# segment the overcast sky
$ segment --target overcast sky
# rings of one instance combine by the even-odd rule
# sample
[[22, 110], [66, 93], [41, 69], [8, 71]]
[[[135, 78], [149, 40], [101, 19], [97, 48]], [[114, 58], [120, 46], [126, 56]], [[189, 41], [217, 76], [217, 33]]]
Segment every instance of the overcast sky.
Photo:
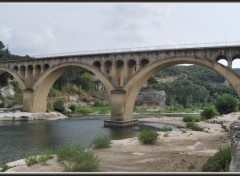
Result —
[[165, 44], [205, 43], [212, 42], [221, 42], [240, 41], [240, 3], [0, 3], [0, 11], [1, 15], [0, 22], [0, 40], [9, 47], [11, 53], [22, 55], [33, 55], [64, 52], [71, 52], [85, 50], [97, 50], [102, 49], [125, 48], [149, 46], [157, 46]]

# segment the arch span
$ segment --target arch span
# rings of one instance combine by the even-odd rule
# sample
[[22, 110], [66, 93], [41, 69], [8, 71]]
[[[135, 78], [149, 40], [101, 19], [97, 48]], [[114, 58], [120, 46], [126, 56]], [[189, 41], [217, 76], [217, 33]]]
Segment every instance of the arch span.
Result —
[[66, 63], [64, 64], [58, 65], [54, 67], [49, 68], [38, 80], [34, 85], [33, 88], [34, 92], [33, 93], [33, 103], [31, 111], [34, 112], [44, 112], [46, 111], [47, 101], [47, 97], [49, 92], [55, 81], [67, 71], [72, 69], [79, 68], [79, 67], [84, 68], [92, 72], [93, 73], [101, 80], [105, 87], [108, 92], [109, 92], [113, 89], [113, 85], [111, 83], [99, 69], [88, 65], [77, 63]]
[[123, 104], [125, 105], [124, 110], [124, 120], [128, 120], [133, 118], [132, 117], [133, 109], [136, 98], [140, 91], [143, 85], [148, 79], [154, 75], [160, 70], [164, 68], [179, 64], [194, 64], [209, 68], [215, 71], [224, 77], [231, 84], [233, 88], [237, 93], [240, 98], [240, 76], [235, 73], [230, 69], [227, 67], [222, 65], [222, 64], [201, 58], [190, 58], [186, 57], [184, 58], [180, 58], [180, 59], [176, 57], [177, 58], [167, 58], [163, 60], [153, 62], [139, 72], [130, 79], [124, 87], [127, 93], [126, 92], [125, 100]]
[[0, 68], [0, 74], [3, 74], [5, 72], [10, 73], [8, 74], [12, 75], [19, 85], [21, 90], [24, 91], [22, 90], [26, 89], [26, 86], [24, 82], [18, 75], [16, 70], [14, 71], [8, 70], [10, 69]]

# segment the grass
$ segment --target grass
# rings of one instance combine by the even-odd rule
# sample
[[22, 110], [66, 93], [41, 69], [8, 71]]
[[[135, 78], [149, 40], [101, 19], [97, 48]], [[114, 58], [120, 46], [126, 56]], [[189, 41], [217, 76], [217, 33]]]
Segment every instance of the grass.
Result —
[[231, 160], [231, 147], [225, 147], [227, 148], [222, 148], [218, 149], [218, 150], [213, 156], [209, 158], [205, 164], [203, 166], [202, 171], [205, 172], [229, 172], [229, 167]]
[[201, 116], [185, 116], [183, 119], [184, 122], [197, 122], [201, 121]]
[[157, 143], [158, 135], [156, 131], [155, 130], [145, 129], [141, 132], [140, 133], [138, 137], [139, 142], [143, 144], [148, 144], [153, 145]]
[[105, 105], [103, 106], [78, 106], [74, 108], [74, 112], [72, 113], [78, 114], [87, 115], [91, 113], [94, 113], [105, 114], [109, 113], [111, 108], [110, 105]]
[[7, 171], [10, 167], [6, 164], [5, 163], [2, 167], [2, 172], [3, 172]]
[[165, 126], [161, 128], [158, 130], [166, 132], [171, 131], [172, 131], [172, 128], [167, 126]]
[[111, 139], [107, 136], [97, 136], [99, 137], [95, 137], [93, 141], [90, 146], [91, 146], [95, 149], [109, 148], [111, 143]]
[[199, 127], [195, 122], [187, 122], [186, 127], [187, 128], [189, 128], [193, 130], [194, 131], [203, 131], [203, 128]]
[[48, 160], [53, 158], [53, 152], [49, 150], [44, 153], [45, 154], [39, 155], [33, 155], [29, 156], [25, 159], [27, 166], [29, 166], [40, 163], [44, 163]]
[[223, 128], [225, 132], [229, 132], [229, 130], [226, 125], [221, 124], [222, 130]]
[[90, 172], [97, 171], [99, 166], [99, 159], [91, 152], [93, 151], [86, 151], [79, 145], [71, 147], [65, 145], [57, 150], [58, 161], [61, 162], [64, 168], [64, 171], [69, 172]]

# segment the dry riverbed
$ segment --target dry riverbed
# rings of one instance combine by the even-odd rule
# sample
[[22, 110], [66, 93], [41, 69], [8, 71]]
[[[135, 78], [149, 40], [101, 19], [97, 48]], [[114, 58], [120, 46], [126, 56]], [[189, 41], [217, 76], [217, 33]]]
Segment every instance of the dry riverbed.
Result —
[[[100, 160], [100, 166], [99, 171], [102, 172], [201, 172], [202, 167], [209, 157], [213, 155], [220, 147], [230, 146], [230, 142], [229, 133], [224, 130], [219, 123], [221, 121], [229, 130], [229, 126], [233, 121], [237, 121], [240, 114], [239, 112], [217, 117], [208, 121], [200, 122], [196, 123], [205, 129], [201, 132], [185, 129], [187, 132], [177, 131], [172, 131], [167, 133], [163, 132], [158, 132], [159, 136], [158, 144], [153, 146], [151, 145], [143, 145], [139, 143], [137, 137], [120, 140], [112, 140], [111, 148], [105, 149], [94, 149], [94, 152]], [[24, 160], [20, 160], [16, 162], [8, 163], [12, 168], [5, 172], [62, 172], [62, 169], [56, 161], [56, 158], [50, 160], [43, 165], [37, 164], [30, 167], [27, 167]], [[180, 117], [178, 118], [164, 117], [160, 119], [156, 118], [146, 118], [140, 119], [140, 121], [170, 124], [185, 127], [185, 124]], [[12, 167], [17, 164], [18, 162], [18, 166]]]

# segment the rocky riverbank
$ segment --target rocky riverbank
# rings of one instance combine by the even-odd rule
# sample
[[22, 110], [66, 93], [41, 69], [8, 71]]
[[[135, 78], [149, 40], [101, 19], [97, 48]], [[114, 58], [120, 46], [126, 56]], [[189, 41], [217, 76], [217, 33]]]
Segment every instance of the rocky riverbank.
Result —
[[[93, 151], [100, 160], [99, 172], [202, 172], [202, 167], [209, 157], [215, 154], [219, 148], [223, 147], [230, 146], [230, 135], [228, 131], [231, 123], [238, 120], [240, 112], [232, 113], [227, 115], [219, 116], [210, 120], [198, 122], [196, 123], [204, 129], [204, 131], [193, 131], [189, 129], [185, 129], [185, 124], [179, 116], [179, 118], [165, 117], [159, 119], [157, 118], [142, 118], [139, 120], [157, 123], [162, 123], [181, 126], [183, 127], [185, 132], [181, 131], [159, 132], [158, 144], [153, 146], [140, 144], [137, 137], [120, 140], [112, 140], [111, 147], [106, 149], [94, 149]], [[55, 158], [50, 160], [44, 165], [37, 164], [30, 167], [28, 167], [24, 164], [24, 160], [8, 163], [13, 168], [11, 168], [5, 172], [62, 172], [62, 169]], [[18, 162], [23, 163], [16, 166]], [[225, 130], [222, 125], [226, 126]]]
[[0, 114], [0, 121], [18, 121], [35, 120], [55, 120], [69, 118], [61, 113], [57, 112], [51, 112], [47, 113], [43, 112], [38, 112], [34, 113], [26, 112], [17, 111], [13, 112], [3, 112], [3, 110]]

